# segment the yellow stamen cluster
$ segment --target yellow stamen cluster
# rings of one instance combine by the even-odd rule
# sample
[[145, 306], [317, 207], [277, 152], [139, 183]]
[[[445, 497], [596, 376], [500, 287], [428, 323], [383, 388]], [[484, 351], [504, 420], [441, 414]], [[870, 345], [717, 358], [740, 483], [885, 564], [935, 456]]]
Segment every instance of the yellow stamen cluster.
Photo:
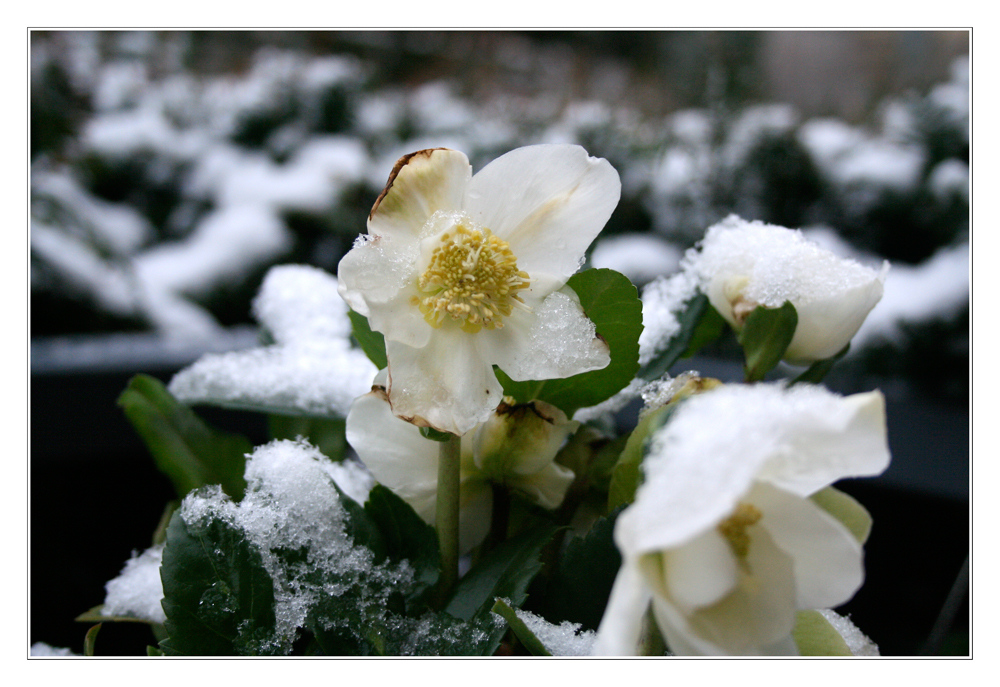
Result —
[[745, 503], [740, 503], [732, 514], [717, 526], [718, 530], [727, 540], [734, 554], [741, 560], [745, 560], [749, 551], [750, 539], [747, 529], [758, 522], [763, 517], [761, 511], [751, 504]]
[[469, 228], [459, 223], [441, 236], [439, 244], [433, 250], [428, 268], [419, 278], [418, 287], [427, 296], [413, 299], [427, 322], [435, 327], [441, 327], [447, 316], [459, 323], [464, 332], [475, 333], [483, 329], [503, 328], [503, 317], [510, 315], [513, 307], [524, 304], [517, 291], [529, 287], [528, 273], [518, 270], [516, 259], [507, 242], [495, 236], [486, 228]]

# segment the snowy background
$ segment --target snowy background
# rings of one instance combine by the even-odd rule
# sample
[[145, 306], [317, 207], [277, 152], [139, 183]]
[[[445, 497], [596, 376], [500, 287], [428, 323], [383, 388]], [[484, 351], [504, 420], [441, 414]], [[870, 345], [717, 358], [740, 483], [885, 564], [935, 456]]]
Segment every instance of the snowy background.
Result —
[[[844, 392], [881, 387], [891, 400], [933, 402], [890, 416], [890, 434], [906, 442], [912, 424], [915, 450], [967, 434], [969, 375], [969, 36], [957, 32], [37, 32], [31, 34], [31, 113], [32, 617], [73, 616], [103, 599], [103, 582], [116, 576], [132, 548], [143, 548], [170, 491], [113, 403], [132, 373], [149, 372], [166, 379], [205, 352], [247, 349], [260, 344], [251, 303], [274, 264], [308, 264], [331, 273], [358, 233], [396, 158], [420, 148], [444, 146], [466, 151], [475, 169], [510, 149], [537, 142], [575, 142], [611, 162], [622, 176], [622, 201], [589, 256], [590, 265], [618, 269], [640, 286], [675, 271], [681, 255], [714, 223], [730, 213], [798, 229], [838, 253], [871, 265], [892, 262], [883, 297], [829, 382]], [[700, 365], [705, 374], [740, 366], [736, 348], [718, 345]], [[91, 536], [59, 539], [47, 535], [64, 527], [65, 512], [85, 510]], [[58, 646], [77, 645], [86, 627], [70, 622], [37, 637]], [[86, 556], [79, 578], [55, 584], [46, 571]], [[923, 466], [946, 473], [962, 497], [968, 463]], [[245, 415], [208, 418], [263, 437], [267, 427], [247, 427]], [[900, 597], [939, 593], [924, 586], [899, 589]], [[101, 531], [121, 532], [119, 541], [96, 542]], [[960, 547], [963, 537], [949, 530], [942, 538]], [[882, 497], [887, 512], [901, 504]]]

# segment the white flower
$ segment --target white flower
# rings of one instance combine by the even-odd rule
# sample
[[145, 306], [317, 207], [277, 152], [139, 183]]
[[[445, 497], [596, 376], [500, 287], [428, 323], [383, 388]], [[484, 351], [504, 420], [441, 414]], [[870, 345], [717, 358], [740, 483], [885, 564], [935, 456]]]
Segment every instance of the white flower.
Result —
[[685, 400], [669, 423], [655, 434], [643, 466], [645, 477], [633, 504], [619, 515], [614, 537], [624, 559], [594, 646], [595, 655], [635, 654], [646, 610], [650, 609], [670, 649], [677, 654], [737, 655], [797, 653], [791, 634], [798, 610], [834, 607], [849, 600], [864, 580], [861, 545], [844, 525], [808, 497], [843, 477], [879, 474], [888, 464], [883, 396], [877, 392], [840, 397], [821, 388], [803, 385], [790, 388], [760, 384], [724, 386]]
[[[491, 482], [504, 484], [544, 508], [553, 509], [560, 505], [575, 475], [572, 471], [554, 462], [554, 458], [567, 437], [577, 429], [580, 423], [568, 420], [562, 411], [544, 402], [536, 401], [531, 404], [516, 406], [501, 404], [489, 420], [461, 438], [460, 489], [460, 551], [467, 552], [485, 538], [491, 523], [493, 496]], [[407, 501], [428, 524], [435, 524], [439, 444], [423, 438], [418, 427], [393, 416], [384, 389], [385, 374], [383, 370], [376, 378], [372, 392], [356, 399], [347, 417], [346, 438], [376, 480]]]
[[785, 359], [793, 363], [806, 364], [834, 356], [847, 345], [882, 295], [889, 262], [878, 271], [837, 256], [804, 238], [800, 232], [756, 221], [749, 222], [731, 214], [723, 221], [709, 228], [698, 252], [693, 251], [687, 256], [688, 266], [695, 269], [714, 308], [736, 329], [740, 329], [748, 315], [758, 306], [779, 307], [789, 300], [797, 309], [798, 323], [794, 336], [785, 354]]
[[385, 336], [389, 370], [388, 395], [394, 414], [413, 423], [461, 435], [483, 422], [501, 401], [502, 388], [492, 371], [495, 364], [515, 380], [560, 378], [607, 366], [610, 353], [565, 282], [579, 267], [585, 251], [611, 215], [621, 194], [618, 174], [606, 160], [589, 157], [581, 147], [570, 145], [539, 145], [517, 149], [498, 158], [473, 176], [465, 154], [447, 149], [425, 150], [400, 158], [368, 219], [368, 236], [361, 236], [339, 265], [340, 293], [353, 309], [368, 318], [371, 327]]

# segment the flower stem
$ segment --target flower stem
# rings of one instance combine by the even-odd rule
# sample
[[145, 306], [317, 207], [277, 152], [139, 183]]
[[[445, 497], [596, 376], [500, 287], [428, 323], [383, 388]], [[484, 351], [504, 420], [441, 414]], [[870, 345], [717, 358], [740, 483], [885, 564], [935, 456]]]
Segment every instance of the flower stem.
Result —
[[459, 515], [461, 438], [454, 434], [446, 441], [440, 442], [435, 523], [439, 542], [441, 573], [439, 584], [439, 599], [446, 598], [457, 580], [459, 551]]

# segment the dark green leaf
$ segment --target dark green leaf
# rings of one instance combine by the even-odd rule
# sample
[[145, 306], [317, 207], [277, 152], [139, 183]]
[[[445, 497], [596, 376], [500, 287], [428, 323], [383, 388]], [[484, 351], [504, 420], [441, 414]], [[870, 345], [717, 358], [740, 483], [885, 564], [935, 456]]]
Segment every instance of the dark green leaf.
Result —
[[533, 656], [551, 656], [552, 654], [519, 617], [514, 610], [502, 599], [497, 599], [492, 608], [492, 612], [502, 617], [508, 624], [521, 643]]
[[791, 384], [802, 383], [807, 383], [820, 384], [835, 364], [845, 356], [849, 350], [850, 344], [848, 343], [844, 348], [832, 357], [814, 362], [809, 368], [792, 380]]
[[366, 514], [379, 530], [388, 556], [393, 561], [408, 560], [414, 569], [418, 580], [429, 588], [437, 582], [440, 564], [437, 538], [434, 528], [423, 521], [409, 505], [387, 488], [377, 484], [371, 491], [364, 508]]
[[381, 333], [372, 330], [366, 317], [350, 309], [348, 315], [352, 324], [352, 335], [367, 356], [376, 366], [380, 370], [387, 367], [387, 359], [384, 338]]
[[244, 537], [242, 532], [220, 518], [210, 518], [205, 524], [188, 526], [178, 513], [174, 514], [168, 529], [161, 570], [164, 595], [162, 606], [167, 618], [165, 625], [169, 637], [160, 644], [165, 653], [173, 655], [253, 655], [283, 653], [283, 649], [270, 642], [275, 633], [274, 594], [272, 579], [264, 567], [260, 554]]
[[345, 435], [346, 421], [342, 418], [324, 418], [273, 414], [268, 416], [269, 431], [272, 439], [289, 439], [293, 440], [299, 437], [303, 437], [333, 461], [339, 461], [344, 458], [347, 445]]
[[793, 338], [798, 322], [797, 312], [791, 302], [786, 301], [780, 308], [757, 307], [747, 317], [738, 335], [739, 342], [743, 348], [746, 361], [745, 366], [745, 377], [748, 382], [759, 381], [780, 362]]
[[163, 651], [155, 647], [151, 646], [146, 646], [147, 657], [159, 657], [165, 655]]
[[488, 614], [495, 598], [505, 598], [518, 607], [525, 601], [527, 588], [541, 568], [540, 553], [558, 529], [554, 525], [544, 524], [528, 530], [517, 536], [502, 543], [483, 557], [458, 583], [445, 611], [456, 618], [468, 620]]
[[420, 433], [423, 438], [434, 441], [441, 442], [446, 442], [451, 440], [455, 435], [449, 432], [442, 431], [429, 427], [420, 427]]
[[130, 422], [148, 447], [159, 469], [170, 478], [180, 498], [195, 488], [211, 484], [219, 484], [228, 495], [235, 499], [241, 498], [246, 486], [244, 478], [245, 455], [253, 449], [250, 441], [241, 435], [223, 433], [208, 426], [189, 408], [178, 402], [157, 379], [146, 375], [136, 375], [117, 400]]
[[547, 586], [542, 612], [545, 618], [554, 623], [565, 621], [581, 624], [584, 629], [596, 630], [600, 623], [616, 576], [621, 563], [621, 556], [613, 539], [614, 524], [621, 507], [606, 517], [598, 520], [584, 537], [572, 537], [560, 558], [555, 572]]
[[699, 292], [685, 303], [681, 312], [676, 314], [679, 325], [678, 330], [669, 341], [664, 349], [641, 369], [638, 376], [648, 381], [659, 379], [682, 357], [690, 357], [704, 346], [718, 338], [724, 329], [725, 321], [710, 304], [707, 296]]
[[537, 399], [553, 404], [570, 416], [579, 408], [595, 405], [609, 398], [627, 385], [634, 377], [638, 368], [638, 339], [642, 329], [642, 307], [636, 288], [624, 275], [609, 269], [590, 269], [573, 275], [567, 283], [579, 297], [582, 308], [596, 326], [597, 333], [606, 341], [610, 349], [611, 361], [607, 367], [561, 379], [539, 380], [515, 382], [499, 369], [497, 375], [504, 388], [504, 393], [513, 397], [521, 403]]

